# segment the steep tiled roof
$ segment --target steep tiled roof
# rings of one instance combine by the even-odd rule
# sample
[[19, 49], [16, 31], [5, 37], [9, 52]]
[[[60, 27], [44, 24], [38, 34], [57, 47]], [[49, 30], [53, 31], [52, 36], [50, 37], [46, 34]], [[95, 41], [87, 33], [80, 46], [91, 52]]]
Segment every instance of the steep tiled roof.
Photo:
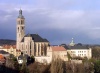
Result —
[[[50, 42], [46, 39], [44, 39], [37, 34], [28, 34], [23, 37], [31, 37], [33, 38], [31, 39], [35, 41], [33, 42]], [[24, 42], [24, 38], [22, 40], [22, 42]]]
[[64, 47], [60, 46], [53, 46], [51, 47], [53, 51], [66, 51], [66, 49]]

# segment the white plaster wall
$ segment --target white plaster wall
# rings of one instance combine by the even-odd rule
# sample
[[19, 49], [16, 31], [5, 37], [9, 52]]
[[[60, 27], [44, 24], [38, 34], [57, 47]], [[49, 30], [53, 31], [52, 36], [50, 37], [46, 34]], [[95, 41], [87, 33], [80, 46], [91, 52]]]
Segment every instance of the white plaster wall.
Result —
[[92, 52], [91, 48], [89, 49], [74, 49], [68, 50], [68, 53], [73, 57], [77, 56], [90, 58], [92, 57], [92, 55], [91, 50]]
[[47, 56], [42, 56], [36, 57], [35, 55], [35, 61], [40, 63], [44, 63], [48, 64], [51, 63], [52, 59], [51, 57]]

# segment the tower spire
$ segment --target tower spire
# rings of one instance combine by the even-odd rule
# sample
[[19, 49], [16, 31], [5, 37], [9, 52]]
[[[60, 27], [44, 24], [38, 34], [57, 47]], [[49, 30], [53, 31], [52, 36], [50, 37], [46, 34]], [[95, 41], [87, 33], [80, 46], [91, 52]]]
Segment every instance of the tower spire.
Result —
[[18, 18], [24, 18], [23, 14], [22, 16], [22, 11], [20, 7], [19, 14]]
[[20, 8], [19, 13], [19, 15], [22, 15], [22, 10]]

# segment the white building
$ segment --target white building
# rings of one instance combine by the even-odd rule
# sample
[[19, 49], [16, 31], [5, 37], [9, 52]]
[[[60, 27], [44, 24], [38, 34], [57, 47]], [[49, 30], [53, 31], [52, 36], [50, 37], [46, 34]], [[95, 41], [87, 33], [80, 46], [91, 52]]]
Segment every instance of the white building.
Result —
[[77, 44], [73, 43], [73, 41], [74, 43], [73, 38], [71, 44], [68, 45], [66, 49], [67, 49], [68, 53], [72, 56], [70, 57], [83, 57], [81, 58], [87, 57], [88, 59], [92, 58], [92, 49], [89, 47], [81, 44]]
[[76, 45], [74, 46], [70, 46], [68, 50], [67, 49], [68, 53], [72, 56], [70, 57], [83, 57], [81, 58], [87, 57], [89, 60], [92, 56], [91, 48], [87, 48], [89, 47]]

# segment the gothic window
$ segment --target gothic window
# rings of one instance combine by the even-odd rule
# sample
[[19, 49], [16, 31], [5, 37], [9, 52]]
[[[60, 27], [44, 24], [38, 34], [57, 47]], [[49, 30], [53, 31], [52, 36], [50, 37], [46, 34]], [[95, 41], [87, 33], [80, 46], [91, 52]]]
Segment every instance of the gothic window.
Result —
[[30, 48], [30, 56], [31, 54], [31, 41], [29, 46]]
[[43, 55], [44, 51], [44, 46], [45, 45], [41, 44], [41, 55]]

